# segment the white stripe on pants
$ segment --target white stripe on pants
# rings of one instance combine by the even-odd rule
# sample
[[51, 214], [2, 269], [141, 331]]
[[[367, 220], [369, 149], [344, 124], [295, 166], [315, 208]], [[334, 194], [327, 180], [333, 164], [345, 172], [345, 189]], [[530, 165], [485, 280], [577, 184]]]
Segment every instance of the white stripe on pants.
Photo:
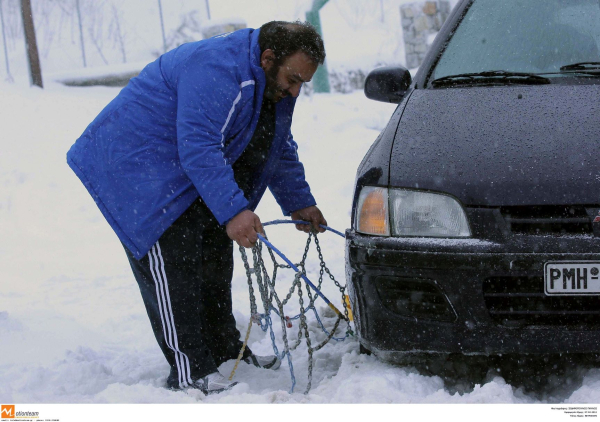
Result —
[[185, 387], [192, 383], [189, 361], [187, 355], [179, 350], [178, 340], [170, 298], [168, 286], [168, 282], [164, 268], [164, 263], [159, 243], [158, 241], [148, 254], [150, 264], [150, 268], [156, 287], [157, 298], [166, 344], [175, 354], [179, 377], [179, 384], [181, 388]]

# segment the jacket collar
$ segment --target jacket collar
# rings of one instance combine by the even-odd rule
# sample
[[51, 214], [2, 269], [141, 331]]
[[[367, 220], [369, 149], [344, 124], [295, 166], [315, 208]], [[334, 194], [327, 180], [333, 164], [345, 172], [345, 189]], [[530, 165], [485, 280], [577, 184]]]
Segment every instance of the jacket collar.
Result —
[[264, 71], [261, 66], [260, 62], [261, 52], [260, 46], [258, 41], [260, 29], [256, 29], [251, 33], [250, 48], [250, 64], [253, 75], [257, 83], [258, 90], [261, 94], [261, 98], [266, 84], [266, 77]]

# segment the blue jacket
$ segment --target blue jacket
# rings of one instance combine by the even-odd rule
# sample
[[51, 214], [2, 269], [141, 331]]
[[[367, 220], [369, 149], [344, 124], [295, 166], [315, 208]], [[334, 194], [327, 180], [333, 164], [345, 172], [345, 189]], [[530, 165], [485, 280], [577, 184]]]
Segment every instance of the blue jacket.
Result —
[[241, 154], [251, 139], [259, 117], [266, 80], [260, 64], [259, 30], [245, 29], [198, 42], [185, 44], [163, 55], [149, 65], [118, 94], [86, 129], [67, 154], [68, 164], [81, 180], [120, 239], [138, 259], [144, 256], [167, 228], [200, 196], [221, 225], [245, 209], [254, 210], [268, 186], [285, 214], [316, 204], [305, 177], [290, 130], [295, 99], [288, 96], [276, 104], [276, 129], [269, 156], [253, 190], [247, 198], [235, 182], [231, 165]]

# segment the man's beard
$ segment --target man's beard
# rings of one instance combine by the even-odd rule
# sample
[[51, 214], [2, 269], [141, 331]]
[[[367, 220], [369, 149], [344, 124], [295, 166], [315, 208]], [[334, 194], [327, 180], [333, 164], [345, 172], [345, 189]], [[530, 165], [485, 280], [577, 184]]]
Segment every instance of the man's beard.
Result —
[[268, 99], [269, 101], [276, 102], [287, 95], [277, 81], [277, 77], [279, 72], [280, 65], [275, 65], [269, 70], [265, 71], [266, 81], [266, 85], [264, 93], [264, 97]]

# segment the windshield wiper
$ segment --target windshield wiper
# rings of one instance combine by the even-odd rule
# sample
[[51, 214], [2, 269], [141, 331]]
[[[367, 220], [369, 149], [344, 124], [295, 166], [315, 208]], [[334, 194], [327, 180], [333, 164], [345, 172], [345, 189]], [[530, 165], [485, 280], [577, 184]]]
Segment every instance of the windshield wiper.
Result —
[[600, 70], [600, 62], [579, 62], [581, 63], [576, 63], [560, 67], [560, 71], [583, 70], [590, 70], [595, 71]]
[[532, 73], [512, 72], [501, 70], [487, 71], [476, 73], [468, 73], [451, 75], [436, 79], [432, 81], [433, 87], [463, 85], [508, 84], [550, 84], [550, 79]]

